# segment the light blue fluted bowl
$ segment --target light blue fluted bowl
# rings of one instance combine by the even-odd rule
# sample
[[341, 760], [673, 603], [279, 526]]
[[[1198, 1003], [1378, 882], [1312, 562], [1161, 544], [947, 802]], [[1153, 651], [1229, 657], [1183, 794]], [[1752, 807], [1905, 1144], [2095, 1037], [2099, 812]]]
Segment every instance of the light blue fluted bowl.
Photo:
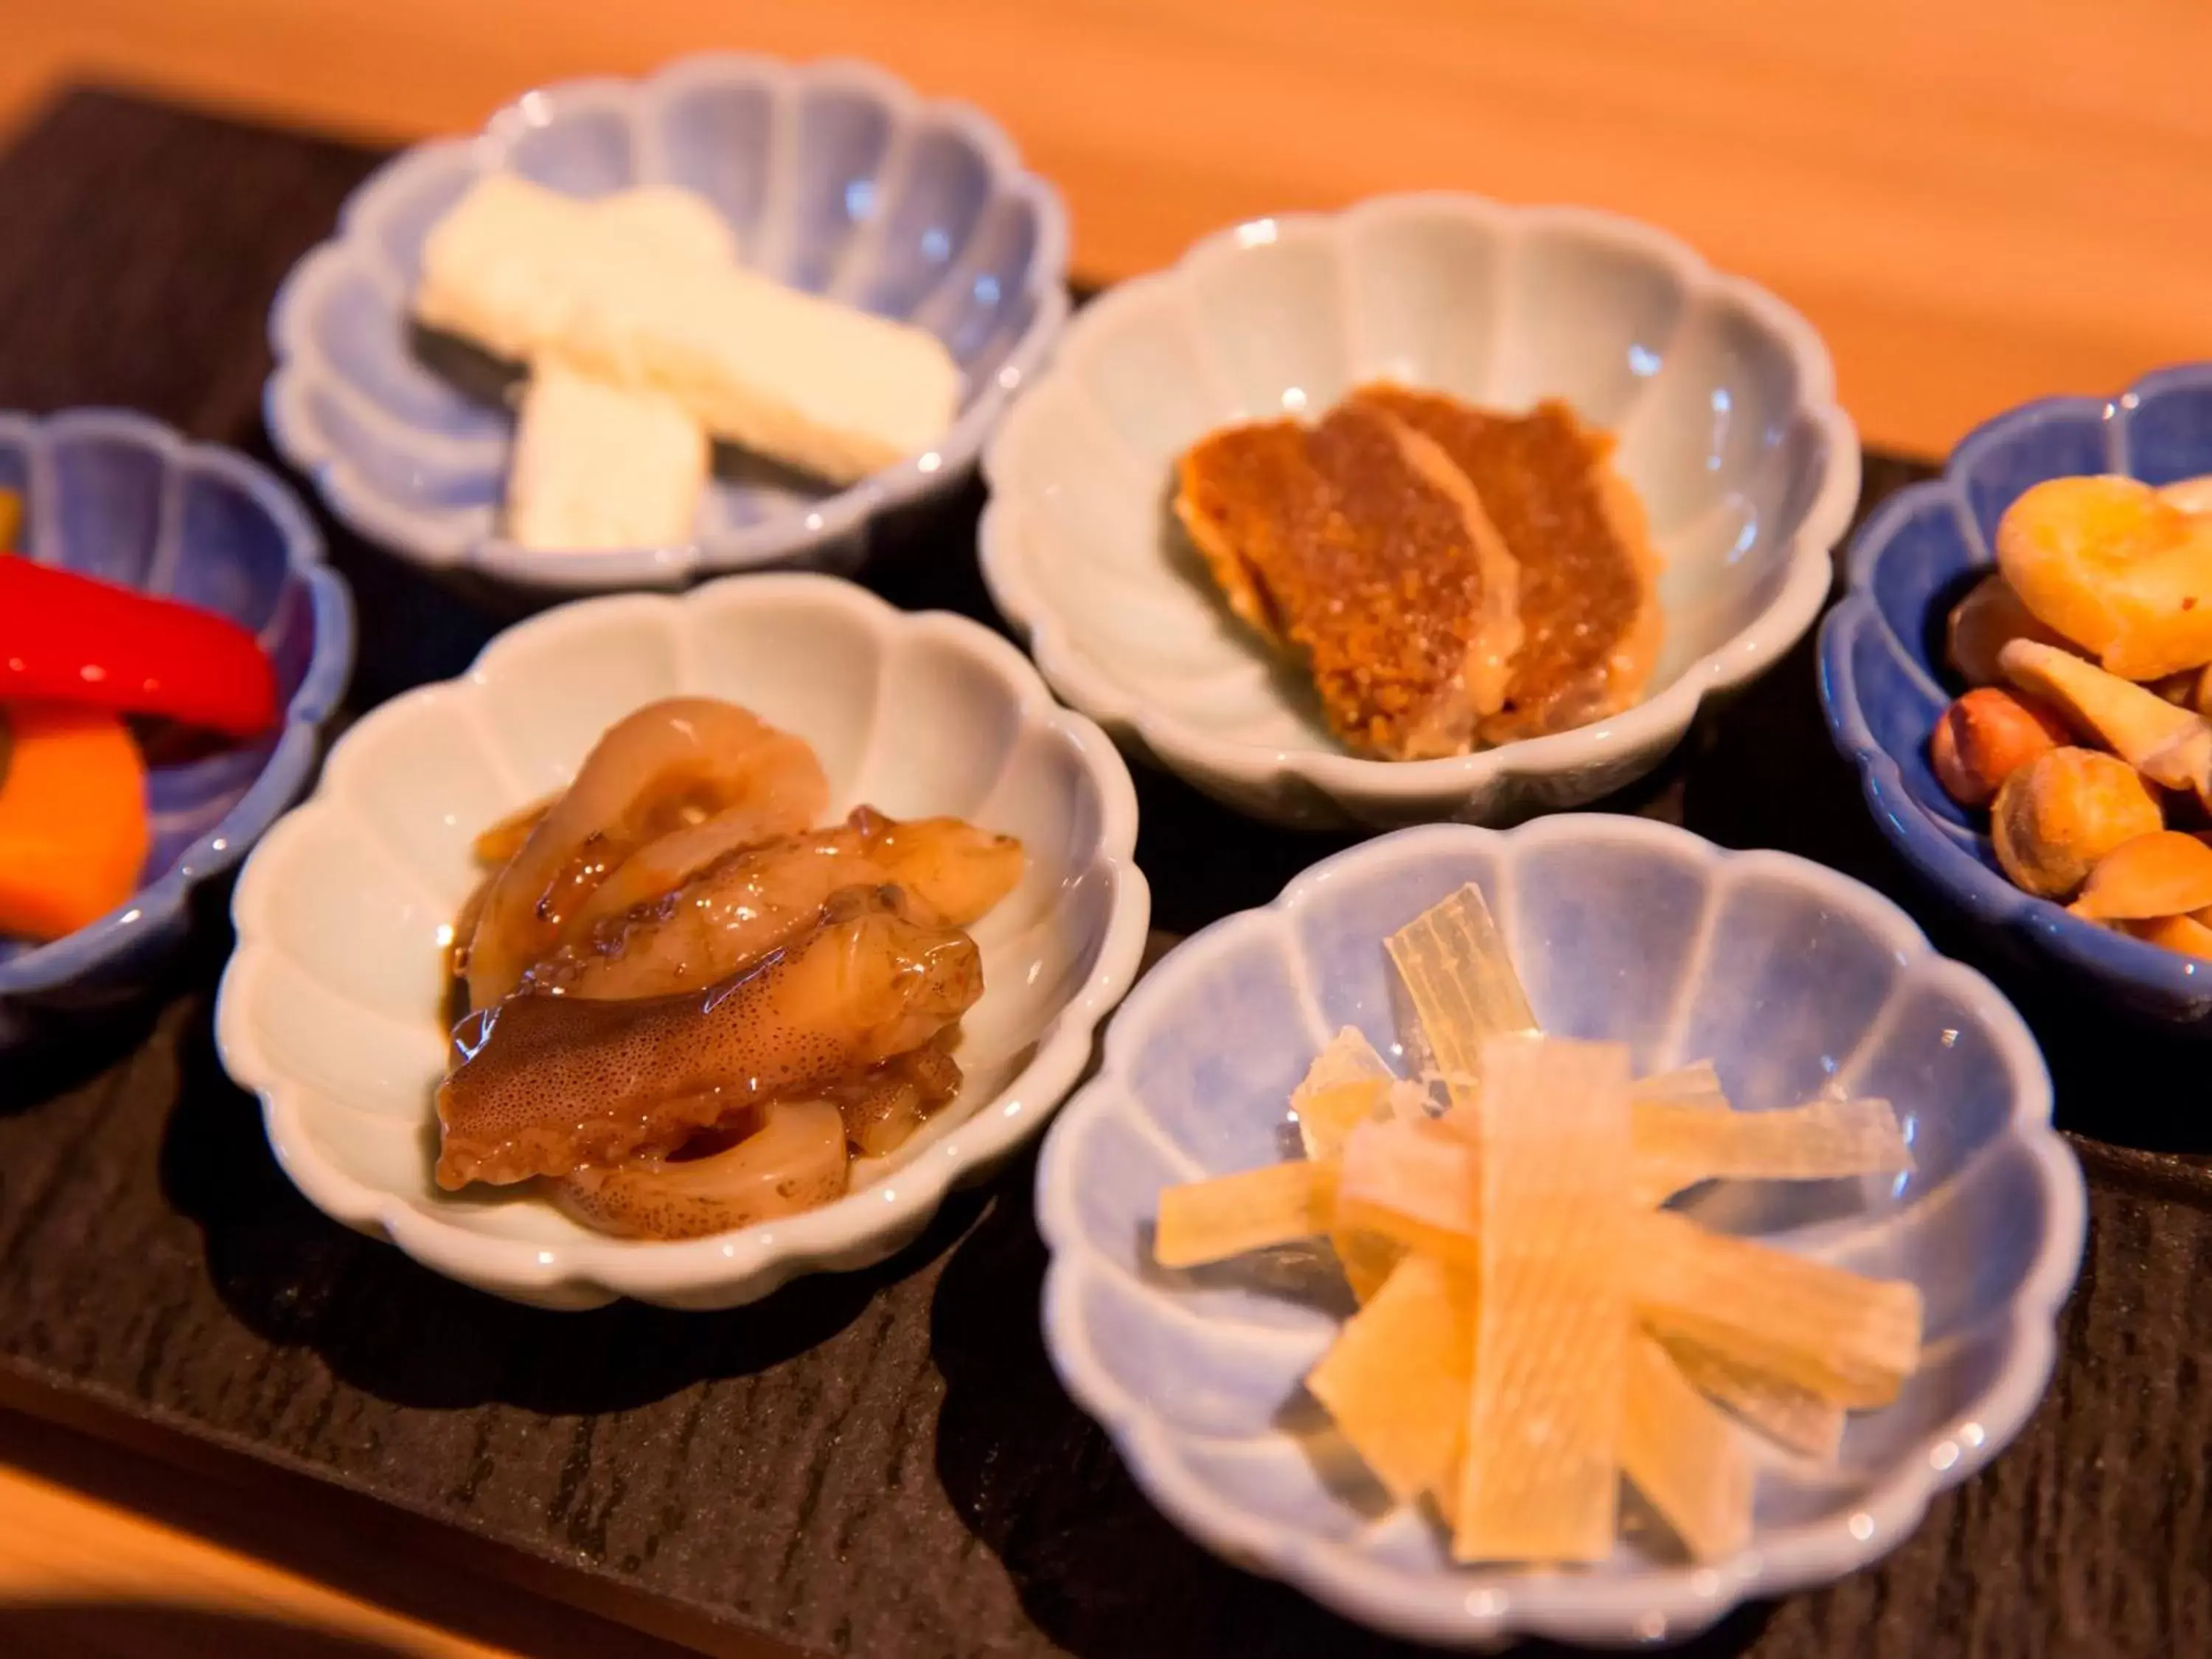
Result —
[[1833, 740], [1856, 767], [1877, 825], [1921, 876], [2007, 948], [2056, 963], [2059, 973], [2116, 1007], [2194, 1035], [2212, 1036], [2212, 963], [2171, 952], [2070, 915], [2060, 905], [2023, 893], [2002, 875], [1986, 831], [1986, 815], [1963, 811], [1942, 789], [1927, 759], [1936, 720], [1955, 693], [1945, 688], [1940, 651], [1946, 612], [1978, 572], [1992, 567], [1995, 530], [2009, 505], [2033, 484], [2060, 476], [2122, 473], [2157, 486], [2212, 472], [2212, 363], [2160, 370], [2115, 398], [2058, 398], [2028, 404], [1989, 421], [1959, 444], [1940, 478], [1913, 485], [1890, 499], [1860, 530], [1850, 550], [1848, 592], [1824, 622], [1820, 642], [1820, 696]]
[[[1109, 1029], [1102, 1070], [1053, 1126], [1038, 1173], [1038, 1220], [1052, 1252], [1043, 1310], [1048, 1350], [1069, 1391], [1108, 1428], [1138, 1482], [1168, 1516], [1218, 1552], [1375, 1626], [1429, 1642], [1478, 1647], [1525, 1635], [1608, 1645], [1679, 1639], [1706, 1626], [1739, 1602], [1837, 1578], [1893, 1548], [1918, 1522], [1932, 1495], [1979, 1469], [2015, 1434], [2043, 1393], [2055, 1356], [2055, 1316], [2074, 1279], [2082, 1245], [2086, 1195], [2075, 1159], [2050, 1124], [2051, 1086], [2038, 1050], [2018, 1015], [1980, 975], [1938, 956], [1895, 906], [1835, 872], [1775, 852], [1724, 853], [1686, 832], [1626, 817], [1571, 814], [1501, 834], [1466, 826], [1417, 828], [1364, 843], [1308, 870], [1269, 908], [1235, 915], [1184, 943], [1141, 981]], [[1833, 1470], [1762, 1470], [1753, 1543], [1731, 1560], [1695, 1568], [1634, 1539], [1587, 1571], [1453, 1566], [1431, 1522], [1311, 1450], [1318, 1414], [1299, 1384], [1344, 1311], [1224, 1268], [1170, 1273], [1150, 1261], [1150, 1226], [1164, 1186], [1278, 1162], [1297, 1146], [1286, 1097], [1330, 1033], [1348, 1024], [1398, 1057], [1384, 937], [1468, 880], [1486, 890], [1544, 1027], [1557, 1035], [1623, 1040], [1643, 1071], [1711, 1056], [1739, 1108], [1770, 1109], [1838, 1088], [1893, 1101], [1916, 1155], [1915, 1172], [1893, 1180], [1709, 1186], [1689, 1204], [1704, 1220], [1849, 1267], [1916, 1281], [1926, 1298], [1926, 1362], [1893, 1406], [1853, 1419]]]
[[301, 791], [315, 764], [319, 730], [343, 694], [352, 665], [355, 626], [344, 581], [325, 564], [320, 535], [292, 491], [264, 468], [229, 449], [188, 441], [161, 422], [125, 410], [81, 410], [40, 418], [0, 412], [0, 486], [25, 494], [28, 510], [23, 550], [32, 558], [216, 611], [255, 632], [275, 665], [285, 718], [277, 732], [197, 760], [149, 769], [148, 787], [153, 836], [139, 890], [106, 918], [39, 947], [0, 939], [0, 1051], [59, 1030], [71, 1015], [116, 1006], [144, 988], [188, 932], [190, 890], [234, 865]]
[[[1036, 371], [1066, 314], [1067, 223], [1056, 192], [1027, 169], [1003, 131], [970, 106], [921, 99], [880, 70], [844, 60], [793, 65], [760, 57], [714, 54], [681, 59], [643, 80], [587, 79], [531, 91], [493, 116], [480, 136], [418, 144], [378, 171], [347, 200], [335, 235], [311, 252], [288, 277], [271, 313], [275, 368], [264, 401], [276, 445], [354, 530], [427, 567], [473, 568], [514, 584], [580, 591], [684, 584], [713, 574], [789, 563], [848, 573], [866, 554], [871, 526], [884, 513], [950, 487], [966, 475], [1008, 398]], [[502, 539], [498, 522], [514, 422], [504, 404], [426, 363], [406, 308], [428, 230], [477, 175], [501, 168], [586, 198], [647, 183], [696, 191], [728, 219], [745, 260], [777, 279], [927, 328], [944, 342], [964, 375], [960, 412], [937, 447], [840, 490], [767, 468], [719, 472], [690, 544], [580, 554], [527, 551]]]

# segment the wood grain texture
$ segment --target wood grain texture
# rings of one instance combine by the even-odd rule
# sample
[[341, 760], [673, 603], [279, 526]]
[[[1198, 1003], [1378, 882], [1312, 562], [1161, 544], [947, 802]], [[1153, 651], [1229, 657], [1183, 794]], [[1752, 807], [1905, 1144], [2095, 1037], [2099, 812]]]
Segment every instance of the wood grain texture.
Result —
[[256, 1491], [149, 1460], [25, 1417], [0, 1413], [0, 1653], [146, 1659], [200, 1653], [232, 1659], [363, 1659], [380, 1655], [440, 1659], [672, 1659], [684, 1650], [471, 1572], [423, 1573], [420, 1557], [336, 1517], [326, 1492]]
[[1164, 1], [887, 0], [660, 0], [624, 6], [581, 0], [13, 0], [0, 10], [0, 124], [64, 72], [99, 71], [390, 140], [468, 128], [518, 90], [562, 75], [635, 71], [702, 46], [877, 58], [927, 91], [967, 97], [1001, 118], [1070, 199], [1083, 272], [1116, 278], [1164, 262], [1200, 232], [1248, 216], [1413, 186], [1463, 186], [1511, 199], [1589, 202], [1655, 221], [1789, 297], [1826, 334], [1848, 401], [1871, 440], [1932, 453], [2010, 403], [2053, 391], [2107, 392], [2149, 366], [2212, 351], [2212, 102], [2202, 92], [2212, 9], [2182, 0], [1865, 0], [1848, 11], [1760, 0], [1293, 0], [1193, 9]]
[[[132, 1425], [248, 1479], [324, 1485], [350, 1534], [411, 1554], [426, 1577], [493, 1567], [629, 1622], [730, 1653], [1105, 1659], [1387, 1655], [1401, 1651], [1211, 1559], [1156, 1514], [1049, 1371], [1035, 1320], [1043, 1263], [1023, 1166], [953, 1204], [914, 1248], [866, 1273], [809, 1279], [747, 1311], [696, 1317], [629, 1306], [563, 1316], [502, 1304], [448, 1284], [313, 1212], [273, 1163], [253, 1103], [227, 1083], [211, 1050], [210, 999], [227, 939], [216, 893], [167, 996], [64, 1060], [0, 1074], [0, 1398], [89, 1426]], [[1954, 1495], [1883, 1565], [1832, 1589], [1743, 1612], [1688, 1651], [1766, 1659], [2149, 1659], [2212, 1651], [2212, 1522], [2202, 1449], [2212, 1441], [2203, 1333], [2212, 1328], [2212, 1176], [2199, 1159], [2084, 1147], [2094, 1182], [2090, 1249], [2051, 1395], [2015, 1448]], [[318, 235], [369, 155], [101, 95], [60, 103], [1, 166], [0, 405], [122, 401], [257, 452], [263, 311], [282, 270]], [[1879, 839], [1819, 726], [1809, 644], [1695, 732], [1667, 768], [1611, 806], [1681, 822], [1724, 844], [1782, 846], [1865, 878], [1913, 909], [1942, 946], [1996, 972], [2045, 1040], [2069, 1121], [2136, 1141], [2202, 1150], [2201, 1051], [2169, 1050], [2094, 1022], [1955, 930], [1910, 886]], [[1152, 877], [1158, 927], [1177, 933], [1265, 898], [1339, 841], [1263, 832], [1147, 773], [1138, 858]], [[362, 602], [361, 702], [459, 667], [495, 623], [336, 532], [332, 550]], [[872, 578], [892, 598], [985, 613], [969, 552], [971, 495]], [[2137, 1062], [2130, 1108], [2108, 1087], [2114, 1052]], [[1915, 474], [1876, 460], [1870, 499]], [[155, 1573], [148, 1594], [187, 1593]]]

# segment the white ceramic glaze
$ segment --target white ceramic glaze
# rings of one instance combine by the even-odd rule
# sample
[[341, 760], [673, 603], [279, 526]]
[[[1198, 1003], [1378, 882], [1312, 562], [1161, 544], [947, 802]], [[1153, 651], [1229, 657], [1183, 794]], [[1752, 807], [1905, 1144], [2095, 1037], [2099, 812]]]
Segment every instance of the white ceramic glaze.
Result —
[[[1167, 955], [1115, 1017], [1100, 1070], [1055, 1122], [1039, 1165], [1037, 1218], [1053, 1255], [1045, 1293], [1047, 1346], [1069, 1391], [1108, 1428], [1136, 1480], [1166, 1515], [1218, 1553], [1376, 1626], [1434, 1644], [1486, 1647], [1521, 1635], [1619, 1646], [1687, 1638], [1741, 1602], [1833, 1579], [1871, 1562], [1909, 1536], [1935, 1493], [1965, 1479], [2003, 1449], [2044, 1393], [2083, 1240], [2087, 1200], [2079, 1166], [2051, 1122], [2051, 1084], [2026, 1025], [1987, 980], [1938, 954], [1893, 904], [1832, 871], [1774, 852], [1725, 853], [1686, 832], [1621, 815], [1553, 817], [1506, 834], [1446, 824], [1370, 840], [1303, 873], [1272, 906], [1230, 916]], [[1757, 1111], [1838, 1091], [1889, 1098], [1916, 1156], [1909, 1175], [1853, 1182], [1713, 1183], [1682, 1200], [1704, 1222], [1861, 1272], [1914, 1281], [1925, 1298], [1927, 1342], [1921, 1368], [1890, 1407], [1854, 1416], [1832, 1468], [1762, 1455], [1751, 1544], [1726, 1560], [1696, 1566], [1646, 1531], [1588, 1571], [1454, 1566], [1431, 1521], [1363, 1479], [1299, 1386], [1346, 1310], [1318, 1271], [1294, 1286], [1233, 1265], [1182, 1273], [1158, 1267], [1148, 1244], [1162, 1188], [1295, 1156], [1287, 1095], [1332, 1032], [1349, 1024], [1390, 1054], [1400, 1042], [1383, 939], [1468, 881], [1482, 885], [1547, 1031], [1626, 1042], [1641, 1073], [1711, 1057], [1737, 1108]]]
[[[1648, 770], [1679, 740], [1705, 695], [1746, 682], [1771, 666], [1810, 625], [1830, 586], [1829, 551], [1847, 526], [1858, 489], [1859, 452], [1821, 341], [1804, 319], [1753, 283], [1717, 272], [1662, 232], [1587, 210], [1511, 207], [1456, 194], [1380, 198], [1340, 214], [1259, 220], [1204, 240], [1172, 269], [1116, 288], [1075, 318], [1051, 367], [1004, 422], [984, 457], [993, 496], [981, 530], [982, 567], [999, 607], [1026, 634], [1048, 681], [1121, 738], [1233, 806], [1279, 822], [1398, 823], [1443, 817], [1498, 821], [1591, 800]], [[1296, 672], [1276, 662], [1230, 616], [1169, 526], [1174, 458], [1203, 432], [1241, 420], [1319, 413], [1353, 386], [1393, 379], [1509, 410], [1553, 395], [1619, 436], [1618, 465], [1645, 501], [1661, 552], [1668, 636], [1647, 702], [1593, 726], [1455, 759], [1392, 764], [1348, 756], [1322, 729]]]
[[[232, 908], [239, 941], [222, 984], [216, 1034], [226, 1068], [262, 1098], [270, 1139], [285, 1170], [311, 1200], [339, 1221], [388, 1239], [434, 1270], [503, 1297], [555, 1307], [590, 1307], [621, 1294], [679, 1308], [717, 1308], [750, 1302], [805, 1271], [857, 1268], [885, 1257], [921, 1231], [951, 1186], [988, 1170], [1042, 1124], [1091, 1057], [1092, 1029], [1132, 981], [1147, 929], [1149, 891], [1131, 860], [1137, 812], [1127, 769], [1098, 728], [1054, 704], [1026, 660], [994, 634], [949, 614], [904, 615], [855, 586], [823, 576], [777, 574], [725, 579], [679, 597], [631, 595], [570, 604], [495, 639], [465, 677], [406, 693], [363, 718], [333, 750], [314, 796], [271, 829], [242, 872]], [[446, 1194], [433, 1184], [434, 1093], [446, 1056], [443, 963], [453, 917], [476, 881], [470, 839], [502, 815], [562, 786], [605, 726], [644, 702], [681, 692], [727, 696], [812, 743], [830, 780], [834, 813], [866, 801], [896, 817], [953, 813], [1023, 839], [1029, 861], [1020, 886], [973, 930], [983, 953], [987, 991], [963, 1024], [963, 1093], [892, 1159], [856, 1166], [853, 1193], [823, 1209], [719, 1237], [675, 1243], [617, 1241], [578, 1226], [538, 1197], [480, 1187]]]

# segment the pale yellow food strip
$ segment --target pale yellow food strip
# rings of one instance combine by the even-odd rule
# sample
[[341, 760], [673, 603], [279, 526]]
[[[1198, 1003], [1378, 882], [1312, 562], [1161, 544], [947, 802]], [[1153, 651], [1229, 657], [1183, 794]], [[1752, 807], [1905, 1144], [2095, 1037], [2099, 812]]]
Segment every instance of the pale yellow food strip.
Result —
[[1662, 1339], [1691, 1340], [1736, 1364], [1770, 1374], [1847, 1407], [1887, 1405], [1918, 1364], [1923, 1304], [1917, 1288], [1907, 1282], [1871, 1279], [1746, 1239], [1709, 1234], [1683, 1216], [1661, 1209], [1636, 1214], [1628, 1255], [1632, 1292], [1639, 1317]]
[[1661, 1343], [1638, 1331], [1629, 1343], [1624, 1416], [1620, 1446], [1621, 1469], [1699, 1562], [1723, 1559], [1749, 1543], [1755, 1468], [1738, 1429], [1690, 1384]]
[[1704, 1181], [1717, 1179], [1814, 1180], [1907, 1171], [1913, 1167], [1911, 1155], [1893, 1110], [1885, 1099], [1820, 1101], [1794, 1108], [1755, 1113], [1670, 1100], [1639, 1099], [1634, 1108], [1636, 1182], [1639, 1200], [1654, 1204]]
[[1378, 1233], [1401, 1245], [1471, 1267], [1479, 1261], [1482, 1158], [1476, 1144], [1454, 1129], [1433, 1123], [1411, 1123], [1395, 1120], [1358, 1124], [1346, 1142], [1336, 1197], [1335, 1226]]
[[1330, 1232], [1329, 1241], [1356, 1300], [1363, 1304], [1376, 1295], [1407, 1253], [1406, 1246], [1399, 1241], [1366, 1228], [1340, 1226]]
[[1379, 1114], [1407, 1121], [1423, 1122], [1438, 1121], [1430, 1092], [1418, 1083], [1397, 1079], [1387, 1085]]
[[1632, 1085], [1631, 1097], [1635, 1103], [1660, 1102], [1727, 1106], [1729, 1102], [1712, 1060], [1704, 1060], [1638, 1079]]
[[1369, 1079], [1336, 1085], [1292, 1097], [1301, 1138], [1309, 1160], [1324, 1161], [1340, 1157], [1348, 1137], [1355, 1127], [1375, 1117], [1383, 1107], [1390, 1086], [1385, 1079]]
[[1474, 1360], [1475, 1278], [1430, 1257], [1412, 1256], [1399, 1263], [1373, 1298], [1354, 1316], [1306, 1379], [1307, 1387], [1382, 1486], [1400, 1502], [1411, 1502], [1444, 1480], [1456, 1459], [1465, 1425]]
[[1162, 1267], [1182, 1268], [1224, 1260], [1243, 1253], [1327, 1234], [1334, 1222], [1338, 1170], [1336, 1164], [1293, 1160], [1213, 1179], [1167, 1188], [1160, 1195], [1153, 1253]]
[[1472, 1085], [1479, 1079], [1482, 1044], [1490, 1038], [1510, 1033], [1534, 1035], [1539, 1030], [1522, 986], [1480, 888], [1470, 883], [1389, 938], [1387, 949], [1413, 1006], [1430, 1056], [1449, 1085], [1455, 1105], [1472, 1097]]
[[1291, 1108], [1298, 1119], [1302, 1143], [1309, 1159], [1338, 1156], [1352, 1124], [1372, 1113], [1395, 1075], [1362, 1032], [1349, 1025], [1340, 1030], [1314, 1060], [1291, 1097]]
[[1486, 1042], [1479, 1057], [1482, 1229], [1474, 1370], [1452, 1547], [1456, 1559], [1595, 1562], [1612, 1551], [1616, 1525], [1626, 1347], [1632, 1328], [1622, 1256], [1632, 1210], [1627, 1052], [1622, 1046], [1505, 1037]]
[[[1405, 1102], [1419, 1100], [1419, 1091], [1399, 1079], [1362, 1032], [1349, 1025], [1340, 1030], [1313, 1062], [1291, 1099], [1307, 1158], [1322, 1160], [1340, 1157], [1346, 1140], [1356, 1125], [1382, 1115], [1413, 1116]], [[1358, 1228], [1337, 1227], [1330, 1232], [1330, 1242], [1356, 1298], [1364, 1304], [1378, 1291], [1404, 1253], [1404, 1247], [1390, 1238]]]
[[1753, 1429], [1786, 1450], [1825, 1464], [1835, 1462], [1847, 1422], [1846, 1412], [1814, 1392], [1734, 1362], [1693, 1342], [1674, 1339], [1664, 1344], [1686, 1380]]

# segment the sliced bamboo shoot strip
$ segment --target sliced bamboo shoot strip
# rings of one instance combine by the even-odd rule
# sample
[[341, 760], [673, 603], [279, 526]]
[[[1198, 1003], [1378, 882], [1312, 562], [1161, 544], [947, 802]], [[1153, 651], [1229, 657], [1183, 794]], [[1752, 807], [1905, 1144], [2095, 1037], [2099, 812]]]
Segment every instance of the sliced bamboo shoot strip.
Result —
[[1480, 1149], [1470, 1139], [1443, 1125], [1388, 1121], [1358, 1124], [1346, 1141], [1334, 1225], [1379, 1234], [1406, 1247], [1473, 1268], [1480, 1257]]
[[1760, 1112], [1639, 1099], [1633, 1105], [1636, 1190], [1640, 1201], [1655, 1204], [1702, 1182], [1717, 1179], [1817, 1180], [1906, 1171], [1913, 1167], [1911, 1152], [1890, 1103], [1876, 1097], [1840, 1101], [1818, 1101], [1795, 1108]]
[[1455, 1465], [1465, 1428], [1475, 1355], [1475, 1277], [1432, 1258], [1414, 1256], [1400, 1262], [1370, 1302], [1354, 1315], [1306, 1379], [1307, 1387], [1378, 1480], [1399, 1502], [1411, 1502], [1443, 1480]]
[[1480, 1060], [1483, 1228], [1474, 1370], [1452, 1547], [1455, 1559], [1589, 1562], [1604, 1559], [1614, 1546], [1629, 1322], [1624, 1254], [1631, 1214], [1627, 1051], [1619, 1045], [1504, 1037], [1485, 1043]]
[[1388, 939], [1387, 949], [1413, 1006], [1431, 1060], [1445, 1078], [1455, 1106], [1471, 1102], [1479, 1080], [1482, 1044], [1494, 1036], [1512, 1033], [1534, 1035], [1539, 1029], [1521, 981], [1480, 888], [1470, 883]]
[[1349, 1026], [1341, 1029], [1314, 1060], [1291, 1097], [1291, 1107], [1298, 1121], [1302, 1143], [1310, 1159], [1338, 1156], [1352, 1124], [1372, 1114], [1395, 1075], [1362, 1032]]
[[1160, 1194], [1153, 1253], [1159, 1266], [1174, 1269], [1192, 1267], [1328, 1233], [1334, 1219], [1339, 1170], [1336, 1163], [1291, 1160], [1204, 1182], [1169, 1188]]
[[1664, 1210], [1641, 1212], [1635, 1218], [1629, 1257], [1633, 1300], [1644, 1323], [1664, 1340], [1692, 1341], [1735, 1363], [1767, 1373], [1847, 1407], [1888, 1405], [1918, 1364], [1923, 1315], [1920, 1291], [1909, 1282], [1874, 1280], [1748, 1240], [1706, 1233], [1685, 1217]]
[[1826, 1464], [1835, 1462], [1847, 1423], [1846, 1411], [1811, 1391], [1737, 1364], [1694, 1343], [1678, 1340], [1665, 1345], [1686, 1380], [1767, 1438], [1790, 1451]]
[[1620, 1456], [1622, 1470], [1675, 1533], [1695, 1559], [1710, 1562], [1727, 1558], [1748, 1544], [1752, 1529], [1754, 1469], [1739, 1429], [1692, 1386], [1662, 1344], [1641, 1331], [1630, 1340]]

